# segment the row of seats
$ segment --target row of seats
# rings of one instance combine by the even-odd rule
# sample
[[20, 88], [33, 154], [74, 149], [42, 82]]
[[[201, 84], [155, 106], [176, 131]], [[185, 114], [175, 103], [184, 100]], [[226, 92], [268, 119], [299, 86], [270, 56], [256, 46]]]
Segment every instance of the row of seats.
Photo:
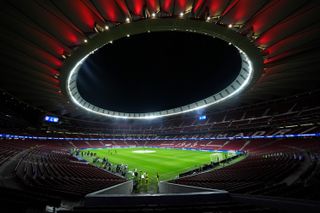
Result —
[[227, 190], [227, 191], [239, 193], [249, 193], [254, 190], [278, 183], [295, 171], [303, 160], [303, 158], [295, 157], [300, 154], [290, 153], [272, 153], [274, 154], [256, 155], [250, 155], [245, 159], [238, 163], [216, 170], [210, 172], [206, 172], [198, 175], [181, 178], [173, 181], [174, 183], [199, 186], [203, 187]]
[[[42, 143], [39, 141], [37, 146], [33, 141], [28, 146], [27, 143], [22, 143], [17, 140], [15, 141], [1, 141], [0, 146], [0, 162], [11, 162], [11, 166], [14, 165], [12, 170], [15, 175], [15, 180], [18, 186], [22, 188], [22, 190], [30, 190], [45, 193], [49, 196], [55, 195], [63, 197], [81, 197], [88, 193], [112, 186], [127, 181], [125, 179], [93, 166], [79, 161], [65, 150], [58, 148], [61, 146], [46, 146], [47, 142]], [[12, 158], [16, 155], [16, 159]]]
[[71, 156], [66, 152], [57, 152], [49, 148], [35, 147], [30, 149], [20, 160], [19, 163], [15, 169], [15, 172], [19, 180], [26, 186], [35, 190], [43, 191], [47, 191], [51, 193], [56, 193], [60, 195], [65, 195], [82, 196], [88, 193], [95, 191], [124, 182], [125, 179], [112, 174], [90, 165], [78, 162], [77, 159]]

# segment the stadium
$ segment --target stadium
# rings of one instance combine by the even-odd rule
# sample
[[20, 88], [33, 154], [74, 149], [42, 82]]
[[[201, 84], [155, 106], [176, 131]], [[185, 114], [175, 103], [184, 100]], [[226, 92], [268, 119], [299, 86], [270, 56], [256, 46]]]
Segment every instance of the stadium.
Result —
[[0, 208], [2, 212], [46, 213], [129, 212], [293, 212], [318, 212], [320, 208], [320, 76], [319, 72], [320, 62], [320, 3], [316, 0], [78, 0], [6, 0], [1, 2], [1, 15], [0, 142]]

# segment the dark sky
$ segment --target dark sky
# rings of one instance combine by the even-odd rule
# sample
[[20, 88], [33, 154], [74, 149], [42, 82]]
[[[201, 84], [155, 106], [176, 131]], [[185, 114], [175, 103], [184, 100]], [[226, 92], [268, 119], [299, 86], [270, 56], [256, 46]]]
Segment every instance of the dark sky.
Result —
[[182, 32], [158, 32], [137, 35], [121, 39], [105, 46], [90, 56], [82, 66], [79, 72], [77, 83], [79, 91], [83, 98], [94, 105], [111, 110], [123, 112], [148, 112], [162, 110], [184, 105], [203, 99], [222, 89], [227, 85], [232, 82], [239, 72], [241, 65], [241, 60], [237, 49], [231, 45], [219, 39], [199, 34]]

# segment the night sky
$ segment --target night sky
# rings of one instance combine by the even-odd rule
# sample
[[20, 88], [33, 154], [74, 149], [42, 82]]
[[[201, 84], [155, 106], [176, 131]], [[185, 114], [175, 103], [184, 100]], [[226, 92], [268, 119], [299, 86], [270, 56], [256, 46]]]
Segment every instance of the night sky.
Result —
[[199, 34], [182, 32], [158, 32], [156, 33], [147, 33], [124, 38], [107, 45], [97, 51], [87, 59], [80, 69], [77, 81], [78, 89], [83, 98], [94, 105], [110, 110], [124, 112], [150, 112], [173, 108], [194, 102], [205, 98], [222, 89], [233, 81], [239, 72], [241, 65], [241, 60], [238, 52], [236, 48], [219, 39]]

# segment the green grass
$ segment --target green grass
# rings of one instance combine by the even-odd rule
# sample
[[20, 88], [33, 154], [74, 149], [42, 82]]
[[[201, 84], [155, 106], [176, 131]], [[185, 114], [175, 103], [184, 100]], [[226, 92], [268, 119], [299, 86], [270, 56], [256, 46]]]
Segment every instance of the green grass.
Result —
[[[137, 171], [147, 172], [151, 183], [156, 180], [157, 171], [161, 180], [168, 180], [176, 178], [179, 174], [199, 167], [210, 162], [224, 159], [234, 154], [227, 154], [216, 152], [209, 152], [188, 150], [174, 149], [148, 148], [107, 148], [105, 149], [86, 149], [97, 154], [98, 157], [102, 158], [106, 158], [113, 164], [124, 164], [128, 165], [129, 170], [133, 171], [135, 169], [139, 170]], [[149, 150], [156, 151], [152, 153], [135, 153], [132, 151], [143, 150]], [[83, 157], [90, 162], [92, 161], [92, 157], [87, 157]], [[112, 154], [110, 154], [110, 150], [112, 150]]]

